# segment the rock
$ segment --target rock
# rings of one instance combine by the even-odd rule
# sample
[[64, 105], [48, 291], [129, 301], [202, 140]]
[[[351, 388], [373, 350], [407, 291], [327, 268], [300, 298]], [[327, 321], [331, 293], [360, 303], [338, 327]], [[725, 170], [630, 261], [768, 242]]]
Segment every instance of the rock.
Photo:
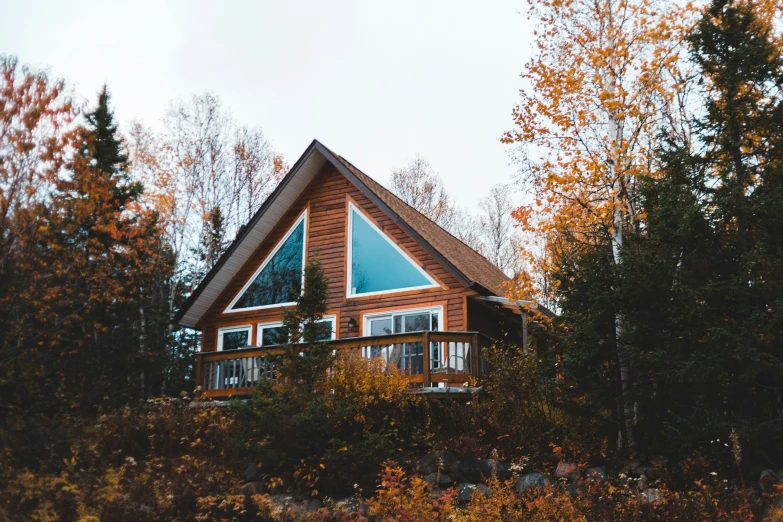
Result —
[[419, 460], [415, 468], [416, 473], [423, 476], [447, 470], [452, 466], [456, 458], [454, 453], [447, 451], [434, 451]]
[[274, 494], [269, 496], [271, 501], [275, 506], [278, 506], [284, 512], [291, 510], [295, 516], [301, 517], [307, 514], [312, 513], [323, 507], [323, 503], [318, 498], [301, 498], [283, 494]]
[[367, 504], [352, 497], [348, 497], [337, 501], [333, 504], [338, 510], [343, 511], [350, 513], [367, 513], [368, 509]]
[[584, 484], [578, 483], [570, 483], [566, 488], [566, 490], [572, 498], [576, 498], [582, 496], [586, 493], [586, 488]]
[[578, 481], [581, 475], [580, 471], [577, 465], [572, 463], [560, 462], [557, 466], [555, 473], [556, 478], [563, 478], [569, 480], [570, 482], [574, 482]]
[[511, 474], [509, 468], [506, 464], [492, 459], [480, 460], [474, 457], [466, 457], [455, 461], [450, 469], [452, 476], [461, 482], [477, 483], [490, 478], [494, 475], [501, 480], [509, 479]]
[[776, 485], [779, 481], [778, 477], [773, 470], [769, 469], [765, 469], [760, 473], [759, 484], [761, 491], [765, 493], [770, 493], [774, 491]]
[[450, 486], [453, 482], [452, 478], [448, 475], [444, 473], [432, 473], [424, 476], [423, 478], [427, 483], [434, 487], [443, 488]]
[[587, 469], [585, 473], [585, 477], [588, 481], [597, 482], [603, 482], [607, 480], [607, 475], [606, 471], [604, 467], [593, 467]]
[[489, 488], [482, 484], [476, 484], [464, 483], [459, 485], [458, 499], [462, 502], [469, 502], [472, 498], [473, 494], [478, 491], [482, 495], [485, 497], [489, 495]]
[[550, 477], [541, 473], [529, 473], [520, 477], [517, 483], [517, 488], [519, 492], [525, 492], [532, 489], [541, 489], [547, 486], [551, 486], [553, 483]]
[[659, 502], [663, 500], [663, 493], [659, 489], [655, 488], [648, 488], [639, 494], [639, 498], [642, 502], [647, 503], [654, 503]]
[[241, 491], [246, 497], [250, 497], [257, 494], [264, 494], [266, 491], [266, 484], [262, 482], [250, 482], [242, 485]]
[[474, 457], [465, 457], [455, 460], [450, 468], [451, 474], [457, 481], [462, 482], [477, 483], [481, 481], [481, 461]]

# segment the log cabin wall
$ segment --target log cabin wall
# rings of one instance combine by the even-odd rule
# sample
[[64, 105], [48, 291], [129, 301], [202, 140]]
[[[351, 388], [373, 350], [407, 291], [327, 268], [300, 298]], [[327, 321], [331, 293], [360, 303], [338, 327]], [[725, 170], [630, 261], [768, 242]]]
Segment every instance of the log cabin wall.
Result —
[[[258, 345], [256, 324], [282, 320], [282, 307], [242, 312], [223, 313], [228, 305], [304, 210], [308, 210], [305, 244], [308, 258], [316, 255], [320, 257], [326, 276], [330, 278], [329, 314], [337, 317], [337, 336], [340, 338], [362, 336], [362, 314], [383, 310], [440, 306], [444, 307], [445, 325], [440, 329], [456, 331], [464, 329], [465, 296], [473, 291], [468, 290], [421, 246], [331, 165], [327, 164], [256, 251], [211, 307], [196, 327], [202, 331], [202, 351], [216, 351], [218, 329], [231, 326], [252, 325], [252, 344]], [[346, 248], [348, 205], [349, 199], [357, 206], [440, 284], [440, 288], [395, 293], [384, 295], [346, 298]], [[354, 329], [348, 326], [352, 317], [358, 324]]]

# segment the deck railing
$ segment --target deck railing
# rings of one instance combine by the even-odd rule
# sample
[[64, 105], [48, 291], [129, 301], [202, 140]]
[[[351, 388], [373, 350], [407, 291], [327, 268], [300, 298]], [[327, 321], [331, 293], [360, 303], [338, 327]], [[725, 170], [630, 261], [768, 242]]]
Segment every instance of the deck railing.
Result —
[[[382, 357], [388, 369], [396, 368], [410, 380], [412, 388], [424, 388], [460, 385], [473, 379], [478, 382], [486, 372], [486, 365], [482, 356], [482, 346], [477, 332], [424, 331], [409, 333], [339, 339], [326, 342], [333, 350], [350, 352], [363, 357], [371, 358]], [[239, 349], [198, 353], [196, 367], [196, 386], [200, 387], [202, 397], [222, 398], [249, 394], [258, 382], [265, 379], [274, 379], [284, 350], [273, 347], [247, 347]]]

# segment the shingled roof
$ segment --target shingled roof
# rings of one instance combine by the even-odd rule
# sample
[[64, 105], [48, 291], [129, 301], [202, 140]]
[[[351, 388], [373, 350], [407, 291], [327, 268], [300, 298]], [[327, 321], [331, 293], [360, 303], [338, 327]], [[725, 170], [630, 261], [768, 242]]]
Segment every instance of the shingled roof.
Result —
[[509, 281], [509, 277], [490, 261], [402, 200], [390, 191], [361, 171], [341, 156], [335, 154], [335, 157], [394, 212], [406, 223], [410, 225], [420, 236], [443, 256], [473, 284], [477, 284], [490, 293], [500, 296], [503, 292], [503, 284]]
[[403, 229], [416, 240], [463, 284], [483, 295], [502, 295], [504, 283], [510, 280], [498, 267], [396, 196], [342, 157], [334, 153], [315, 139], [249, 222], [240, 231], [237, 237], [174, 317], [174, 322], [189, 327], [195, 327], [203, 315], [270, 232], [288, 209], [304, 191], [308, 185], [326, 163], [330, 163]]

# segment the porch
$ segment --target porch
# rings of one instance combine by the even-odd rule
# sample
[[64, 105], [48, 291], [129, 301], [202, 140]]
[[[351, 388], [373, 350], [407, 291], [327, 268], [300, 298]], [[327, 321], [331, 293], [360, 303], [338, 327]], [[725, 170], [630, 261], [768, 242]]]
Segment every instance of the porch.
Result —
[[[490, 343], [489, 339], [476, 332], [442, 331], [422, 331], [407, 333], [338, 339], [323, 341], [334, 350], [351, 352], [363, 357], [371, 358], [382, 357], [388, 369], [397, 368], [409, 381], [413, 392], [425, 393], [429, 391], [447, 392], [452, 387], [456, 393], [468, 382], [478, 383], [488, 370], [481, 349]], [[276, 373], [283, 350], [275, 347], [247, 347], [231, 350], [201, 352], [197, 354], [196, 371], [196, 386], [201, 388], [200, 397], [205, 398], [224, 398], [248, 395], [259, 381], [276, 378]]]

